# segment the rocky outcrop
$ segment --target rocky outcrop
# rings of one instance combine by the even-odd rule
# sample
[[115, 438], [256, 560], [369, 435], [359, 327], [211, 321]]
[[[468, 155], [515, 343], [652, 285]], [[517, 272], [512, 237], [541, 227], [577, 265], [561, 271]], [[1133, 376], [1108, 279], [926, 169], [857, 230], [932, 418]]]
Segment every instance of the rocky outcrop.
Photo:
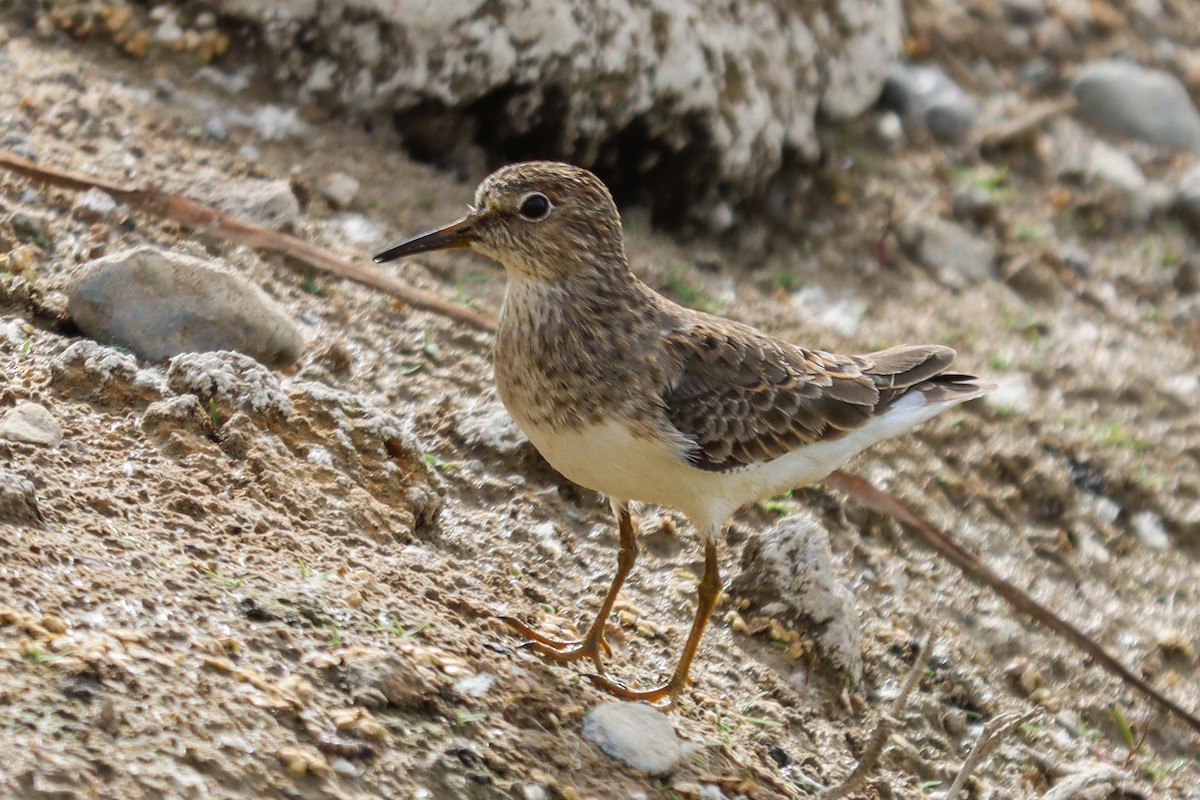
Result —
[[224, 16], [251, 22], [279, 61], [280, 74], [299, 85], [302, 98], [364, 114], [392, 114], [411, 152], [441, 160], [471, 145], [482, 145], [489, 159], [556, 157], [591, 165], [625, 198], [650, 201], [664, 219], [685, 212], [708, 214], [711, 222], [732, 217], [715, 198], [734, 203], [763, 196], [769, 180], [788, 163], [801, 163], [818, 155], [815, 117], [852, 118], [874, 102], [900, 42], [902, 19], [898, 0], [825, 0], [819, 3], [731, 2], [667, 0], [524, 0], [500, 4], [474, 0], [285, 0], [271, 4], [242, 0], [204, 0]]

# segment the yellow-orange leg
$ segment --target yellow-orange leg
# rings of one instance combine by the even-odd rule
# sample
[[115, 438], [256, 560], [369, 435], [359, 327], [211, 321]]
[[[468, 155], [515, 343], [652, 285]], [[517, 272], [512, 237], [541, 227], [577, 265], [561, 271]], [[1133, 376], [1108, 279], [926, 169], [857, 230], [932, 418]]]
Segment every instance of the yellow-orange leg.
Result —
[[582, 639], [566, 641], [554, 640], [536, 632], [525, 624], [511, 617], [500, 617], [503, 622], [529, 640], [524, 646], [558, 663], [569, 663], [585, 658], [591, 658], [601, 676], [605, 672], [600, 654], [611, 655], [611, 650], [604, 636], [606, 623], [622, 586], [636, 560], [638, 549], [632, 520], [627, 504], [620, 504], [615, 510], [618, 518], [619, 534], [618, 569], [600, 609], [595, 619]]
[[716, 544], [710, 540], [705, 542], [705, 569], [698, 586], [698, 604], [696, 614], [681, 658], [670, 680], [660, 687], [645, 691], [633, 691], [601, 674], [587, 676], [593, 684], [622, 699], [637, 701], [655, 702], [664, 698], [673, 698], [683, 691], [690, 682], [689, 677], [690, 668], [707, 624], [716, 606], [721, 590]]

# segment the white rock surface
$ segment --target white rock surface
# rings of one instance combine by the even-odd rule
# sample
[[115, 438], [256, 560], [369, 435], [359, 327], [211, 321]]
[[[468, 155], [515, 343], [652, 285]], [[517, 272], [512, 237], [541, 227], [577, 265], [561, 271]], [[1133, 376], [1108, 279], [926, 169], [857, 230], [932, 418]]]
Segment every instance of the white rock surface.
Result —
[[741, 571], [731, 585], [736, 592], [757, 599], [764, 613], [774, 613], [775, 609], [783, 610], [789, 616], [805, 618], [820, 627], [816, 639], [828, 661], [854, 684], [862, 679], [863, 666], [859, 624], [853, 595], [839, 577], [835, 568], [827, 529], [816, 516], [807, 511], [799, 511], [786, 516], [771, 530], [749, 542], [744, 551]]
[[[814, 124], [818, 111], [833, 119], [853, 117], [876, 101], [885, 72], [900, 47], [903, 21], [899, 0], [836, 0], [820, 3], [798, 3], [653, 0], [595, 3], [590, 0], [520, 0], [497, 4], [474, 0], [391, 0], [280, 1], [204, 0], [210, 10], [254, 24], [280, 63], [280, 74], [301, 86], [300, 100], [367, 113], [412, 112], [425, 119], [446, 113], [446, 123], [433, 126], [429, 145], [443, 145], [446, 132], [471, 140], [532, 141], [538, 151], [636, 175], [650, 171], [655, 161], [681, 161], [705, 191], [722, 186], [724, 199], [733, 202], [762, 191], [788, 153], [813, 158], [819, 150]], [[631, 146], [648, 158], [630, 158]]]
[[633, 768], [654, 775], [666, 775], [676, 768], [685, 755], [685, 749], [668, 718], [664, 714], [645, 704], [628, 702], [608, 702], [593, 708], [584, 719], [582, 731], [584, 737], [596, 744], [606, 755]]

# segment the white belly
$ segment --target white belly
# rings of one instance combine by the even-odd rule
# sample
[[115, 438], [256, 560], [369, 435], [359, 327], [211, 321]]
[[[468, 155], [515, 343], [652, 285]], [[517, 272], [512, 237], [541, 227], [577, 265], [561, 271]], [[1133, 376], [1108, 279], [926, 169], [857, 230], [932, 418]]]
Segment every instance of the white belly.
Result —
[[702, 471], [688, 464], [679, 448], [668, 442], [633, 435], [627, 427], [611, 421], [572, 431], [540, 429], [519, 418], [515, 419], [537, 449], [552, 466], [571, 481], [625, 502], [630, 500], [677, 508], [687, 514], [702, 535], [717, 537], [729, 514], [744, 505], [820, 480], [861, 450], [927, 419], [953, 404], [925, 405], [923, 395], [915, 393], [902, 399], [888, 413], [858, 430], [835, 440], [808, 445], [774, 460], [723, 472]]

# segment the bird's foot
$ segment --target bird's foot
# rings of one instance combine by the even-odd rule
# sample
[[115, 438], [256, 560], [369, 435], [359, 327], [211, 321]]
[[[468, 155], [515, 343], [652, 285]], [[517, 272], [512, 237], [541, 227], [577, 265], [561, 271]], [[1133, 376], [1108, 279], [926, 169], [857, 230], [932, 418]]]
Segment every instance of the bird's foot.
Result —
[[588, 678], [593, 685], [620, 699], [631, 701], [639, 701], [654, 703], [666, 699], [667, 703], [662, 707], [670, 707], [673, 703], [676, 696], [681, 693], [689, 682], [686, 677], [681, 679], [677, 676], [673, 677], [668, 683], [653, 689], [641, 691], [635, 691], [628, 688], [621, 683], [609, 678], [603, 674], [587, 674], [583, 677]]
[[591, 660], [600, 674], [604, 674], [601, 652], [605, 655], [611, 655], [611, 649], [601, 631], [594, 633], [591, 629], [584, 638], [575, 640], [556, 640], [538, 633], [522, 622], [512, 617], [502, 616], [500, 620], [528, 640], [522, 647], [532, 650], [549, 659], [561, 664], [567, 664], [587, 658]]

